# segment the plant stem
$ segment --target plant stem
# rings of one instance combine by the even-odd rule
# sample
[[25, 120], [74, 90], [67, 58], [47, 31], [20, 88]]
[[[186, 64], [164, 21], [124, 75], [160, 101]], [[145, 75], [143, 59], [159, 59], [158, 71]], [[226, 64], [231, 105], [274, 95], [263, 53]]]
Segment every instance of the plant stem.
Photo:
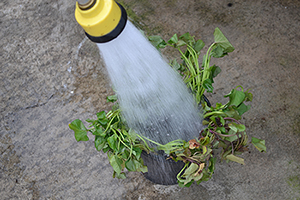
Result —
[[[216, 114], [219, 115], [217, 114], [221, 115], [225, 115], [225, 113], [221, 111], [214, 111], [212, 112], [207, 113], [202, 117], [205, 118], [206, 118], [212, 115]], [[225, 118], [224, 117], [224, 119], [225, 119]]]
[[234, 121], [238, 124], [240, 124], [242, 123], [237, 120], [233, 118], [229, 117], [225, 117], [224, 119], [226, 120], [230, 120]]
[[223, 137], [231, 137], [236, 135], [237, 134], [226, 135], [213, 131], [209, 129], [210, 134], [211, 133], [216, 134]]

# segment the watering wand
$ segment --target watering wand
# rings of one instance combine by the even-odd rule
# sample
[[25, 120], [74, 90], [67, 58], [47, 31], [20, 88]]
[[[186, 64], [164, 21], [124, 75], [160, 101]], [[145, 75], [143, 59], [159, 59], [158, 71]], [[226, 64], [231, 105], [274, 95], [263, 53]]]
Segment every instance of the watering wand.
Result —
[[75, 17], [77, 22], [81, 25], [85, 32], [85, 33], [90, 40], [97, 43], [105, 43], [110, 41], [116, 38], [123, 30], [126, 24], [127, 20], [127, 15], [125, 9], [121, 5], [117, 3], [113, 0], [79, 0], [76, 2]]

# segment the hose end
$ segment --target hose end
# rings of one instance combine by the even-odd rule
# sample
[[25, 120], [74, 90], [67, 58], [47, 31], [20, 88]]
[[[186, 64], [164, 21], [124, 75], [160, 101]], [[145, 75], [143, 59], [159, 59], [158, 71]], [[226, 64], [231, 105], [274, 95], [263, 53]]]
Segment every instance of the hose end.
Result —
[[113, 0], [78, 0], [76, 4], [75, 15], [76, 20], [82, 27], [85, 31], [85, 33], [90, 40], [97, 43], [103, 43], [108, 42], [118, 37], [125, 27], [127, 20], [127, 14], [124, 8]]

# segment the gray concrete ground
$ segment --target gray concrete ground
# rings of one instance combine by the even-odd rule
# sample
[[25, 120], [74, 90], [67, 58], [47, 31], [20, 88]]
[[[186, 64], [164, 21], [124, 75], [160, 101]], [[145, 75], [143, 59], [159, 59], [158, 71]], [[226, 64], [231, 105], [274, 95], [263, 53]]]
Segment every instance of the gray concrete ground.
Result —
[[[214, 28], [219, 27], [228, 38], [236, 49], [232, 54], [214, 62], [222, 68], [222, 73], [214, 85], [216, 89], [214, 94], [207, 95], [214, 104], [234, 87], [241, 84], [246, 88], [251, 88], [254, 95], [251, 111], [245, 115], [244, 121], [247, 126], [249, 135], [266, 139], [267, 153], [260, 153], [250, 146], [250, 152], [243, 155], [246, 165], [242, 166], [235, 163], [218, 162], [217, 168], [212, 180], [183, 189], [176, 186], [162, 186], [153, 184], [145, 179], [138, 173], [129, 173], [126, 180], [112, 179], [112, 170], [104, 154], [95, 150], [93, 142], [77, 143], [71, 130], [68, 129], [68, 123], [77, 118], [84, 119], [91, 117], [98, 111], [108, 109], [111, 105], [105, 103], [105, 97], [112, 93], [96, 46], [84, 38], [83, 31], [74, 18], [75, 1], [28, 0], [0, 1], [0, 66], [0, 199], [156, 199], [273, 199], [300, 199], [300, 111], [299, 106], [300, 90], [299, 50], [300, 44], [300, 4], [298, 0], [235, 1], [157, 0], [148, 1], [126, 0], [122, 1], [131, 18], [149, 34], [161, 34], [166, 40], [175, 33], [181, 34], [188, 31], [208, 44], [212, 41]], [[174, 52], [164, 52], [171, 58]]]

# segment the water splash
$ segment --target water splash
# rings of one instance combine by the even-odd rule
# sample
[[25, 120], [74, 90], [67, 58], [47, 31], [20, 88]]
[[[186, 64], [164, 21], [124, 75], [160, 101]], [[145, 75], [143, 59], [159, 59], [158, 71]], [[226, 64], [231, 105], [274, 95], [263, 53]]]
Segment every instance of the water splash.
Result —
[[157, 142], [164, 144], [173, 140], [180, 139], [188, 140], [197, 136], [202, 127], [201, 122], [202, 121], [192, 96], [178, 74], [168, 65], [159, 53], [134, 25], [128, 21], [126, 26], [122, 33], [115, 39], [109, 42], [98, 44], [101, 53], [104, 60], [111, 80], [118, 97], [123, 116], [126, 120], [129, 127], [133, 128], [137, 132]]

